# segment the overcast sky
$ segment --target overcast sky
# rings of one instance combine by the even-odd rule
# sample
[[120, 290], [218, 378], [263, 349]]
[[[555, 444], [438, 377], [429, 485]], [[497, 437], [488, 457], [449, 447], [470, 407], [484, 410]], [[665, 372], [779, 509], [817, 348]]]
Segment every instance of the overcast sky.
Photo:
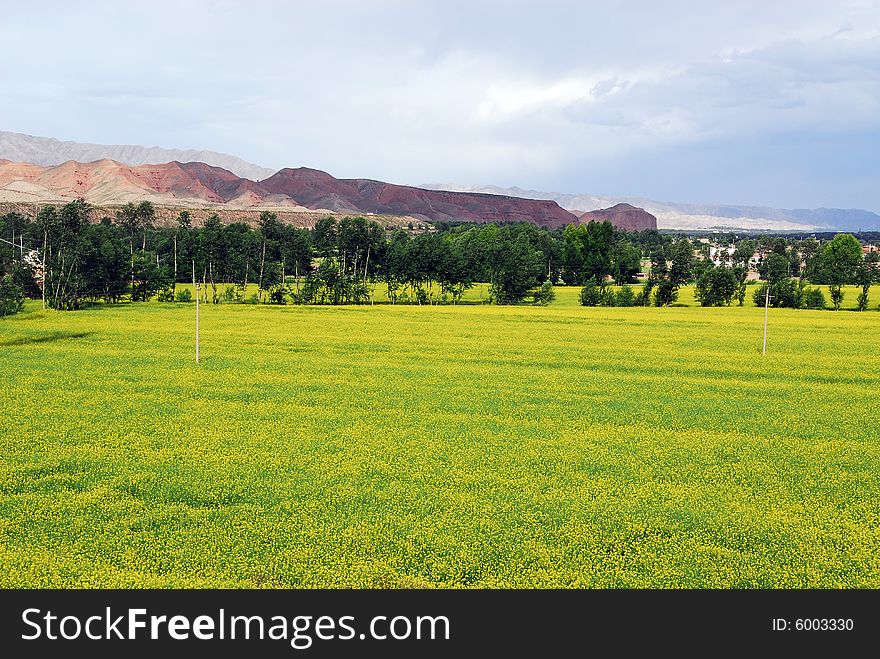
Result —
[[574, 2], [415, 2], [270, 2], [266, 1], [34, 2], [0, 0], [0, 129], [86, 142], [208, 149], [230, 153], [266, 167], [311, 166], [341, 177], [367, 177], [408, 184], [443, 182], [503, 185], [562, 192], [644, 196], [660, 200], [768, 205], [782, 207], [860, 207], [880, 212], [880, 1]]

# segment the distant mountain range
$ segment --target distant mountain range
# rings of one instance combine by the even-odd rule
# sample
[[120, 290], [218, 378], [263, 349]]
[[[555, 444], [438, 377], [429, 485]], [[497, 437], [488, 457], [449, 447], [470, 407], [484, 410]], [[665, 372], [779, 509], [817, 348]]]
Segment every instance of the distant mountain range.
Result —
[[214, 205], [227, 209], [323, 210], [332, 213], [394, 215], [429, 221], [517, 222], [526, 221], [549, 227], [559, 227], [577, 221], [576, 217], [552, 201], [486, 194], [427, 190], [366, 179], [338, 179], [325, 172], [308, 168], [284, 169], [259, 182], [239, 176], [225, 169], [199, 162], [177, 162], [132, 166], [105, 159], [87, 163], [69, 161], [53, 167], [0, 160], [0, 202], [20, 204], [63, 202], [81, 197], [96, 205], [109, 206], [148, 200], [157, 205], [196, 207]]
[[628, 204], [648, 211], [643, 216], [625, 207], [606, 214], [617, 226], [651, 227], [650, 215], [654, 216], [659, 229], [703, 229], [769, 231], [880, 230], [880, 214], [858, 209], [780, 209], [763, 207], [662, 202], [639, 197], [555, 193], [513, 188], [432, 184], [417, 187], [398, 185], [367, 179], [337, 179], [322, 171], [302, 167], [275, 172], [229, 155], [210, 151], [149, 148], [140, 146], [86, 144], [0, 131], [0, 202], [61, 201], [82, 195], [94, 203], [112, 205], [145, 199], [176, 205], [218, 204], [230, 209], [267, 207], [317, 209], [343, 213], [369, 213], [408, 216], [429, 221], [529, 221], [551, 227], [562, 226], [589, 212]]
[[727, 230], [742, 229], [758, 231], [816, 231], [829, 230], [858, 231], [880, 230], [880, 215], [862, 209], [782, 209], [765, 207], [732, 205], [694, 204], [658, 201], [639, 197], [623, 197], [599, 195], [558, 193], [483, 185], [473, 186], [444, 183], [440, 184], [424, 184], [423, 188], [498, 194], [534, 199], [544, 199], [556, 201], [562, 207], [578, 215], [583, 212], [607, 208], [623, 202], [639, 207], [656, 216], [659, 229], [712, 229]]
[[233, 156], [206, 150], [186, 150], [130, 145], [102, 145], [62, 141], [47, 137], [38, 137], [12, 132], [0, 131], [0, 158], [16, 162], [23, 162], [46, 166], [55, 166], [71, 160], [85, 163], [107, 159], [130, 165], [159, 164], [173, 161], [186, 162], [201, 162], [226, 169], [241, 177], [259, 180], [272, 176], [274, 170], [258, 166]]

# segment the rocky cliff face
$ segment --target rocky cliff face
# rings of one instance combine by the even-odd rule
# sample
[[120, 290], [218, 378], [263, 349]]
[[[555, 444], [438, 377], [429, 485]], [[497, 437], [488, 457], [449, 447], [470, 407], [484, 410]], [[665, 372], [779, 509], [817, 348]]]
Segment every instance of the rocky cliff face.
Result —
[[585, 212], [579, 215], [579, 222], [586, 223], [592, 221], [610, 221], [613, 226], [628, 231], [640, 231], [648, 229], [657, 229], [657, 218], [643, 209], [624, 203], [620, 203], [608, 208]]

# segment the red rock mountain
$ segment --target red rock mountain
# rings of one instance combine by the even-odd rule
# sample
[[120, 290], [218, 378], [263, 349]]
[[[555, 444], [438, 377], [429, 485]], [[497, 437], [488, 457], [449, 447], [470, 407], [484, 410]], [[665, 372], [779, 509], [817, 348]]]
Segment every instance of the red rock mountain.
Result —
[[[510, 222], [526, 221], [553, 228], [574, 222], [578, 218], [551, 200], [539, 200], [492, 194], [430, 190], [366, 179], [338, 179], [325, 172], [308, 168], [284, 169], [260, 182], [240, 177], [225, 169], [197, 162], [128, 166], [109, 159], [86, 163], [70, 161], [54, 167], [0, 161], [0, 202], [63, 202], [81, 196], [93, 204], [110, 205], [149, 200], [156, 204], [201, 207], [208, 205], [237, 209], [320, 209], [334, 212], [406, 216], [431, 221]], [[623, 203], [611, 208], [582, 214], [580, 221], [609, 220], [617, 227], [634, 230], [656, 227], [656, 218], [643, 210]]]
[[586, 223], [592, 221], [610, 221], [613, 226], [630, 231], [639, 231], [649, 229], [657, 229], [657, 217], [642, 209], [623, 202], [609, 208], [585, 212], [579, 215], [580, 223]]
[[552, 201], [526, 199], [488, 194], [439, 191], [392, 184], [368, 179], [337, 179], [322, 171], [306, 168], [281, 170], [259, 184], [264, 190], [279, 195], [287, 195], [306, 207], [319, 208], [343, 212], [360, 212], [420, 216], [430, 220], [441, 221], [461, 220], [480, 222], [529, 221], [543, 226], [558, 227], [573, 222], [575, 217]]

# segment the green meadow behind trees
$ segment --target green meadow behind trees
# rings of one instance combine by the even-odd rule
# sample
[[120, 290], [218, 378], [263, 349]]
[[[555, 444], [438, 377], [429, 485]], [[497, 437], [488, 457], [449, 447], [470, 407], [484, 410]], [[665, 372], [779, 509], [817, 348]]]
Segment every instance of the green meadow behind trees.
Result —
[[[760, 357], [763, 312], [747, 295], [744, 307], [582, 307], [578, 287], [559, 287], [549, 306], [448, 305], [292, 306], [211, 304], [202, 306], [202, 364], [193, 363], [193, 305], [156, 303], [93, 306], [74, 313], [40, 309], [40, 303], [28, 302], [23, 313], [0, 320], [0, 587], [880, 587], [880, 348], [876, 313], [771, 309], [767, 357]], [[680, 290], [679, 303], [694, 305], [693, 287]], [[468, 289], [465, 301], [479, 302], [480, 285]]]

